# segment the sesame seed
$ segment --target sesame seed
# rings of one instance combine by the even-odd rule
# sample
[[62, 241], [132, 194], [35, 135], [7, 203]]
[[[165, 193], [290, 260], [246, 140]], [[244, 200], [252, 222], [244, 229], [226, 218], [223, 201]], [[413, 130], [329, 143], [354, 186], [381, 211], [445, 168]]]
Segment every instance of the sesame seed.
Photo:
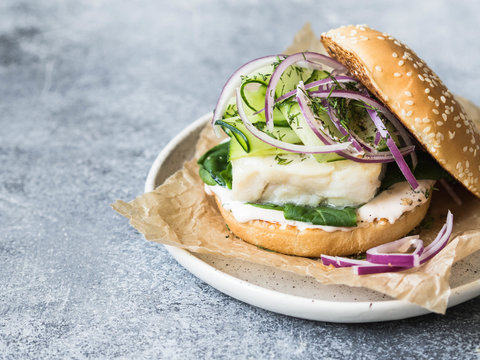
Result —
[[400, 46], [402, 45], [396, 40], [394, 42], [395, 45]]
[[395, 75], [393, 76], [397, 77], [401, 77], [401, 74], [397, 72], [393, 74]]
[[423, 121], [423, 123], [427, 123], [431, 121], [427, 118], [424, 118]]
[[423, 131], [424, 133], [428, 133], [431, 129], [431, 128], [432, 127], [429, 126], [425, 127]]
[[466, 152], [468, 149], [468, 147], [466, 146], [463, 147], [463, 152]]
[[398, 63], [399, 66], [403, 66], [404, 64], [404, 60], [400, 60]]
[[422, 75], [418, 74], [418, 78], [422, 81], [424, 81], [425, 80]]
[[389, 98], [388, 96], [384, 96], [386, 102], [387, 100], [388, 102]]
[[[449, 139], [452, 140], [455, 136], [455, 131], [451, 132], [452, 131], [448, 131]], [[458, 164], [457, 165], [458, 167]]]
[[467, 159], [465, 163], [467, 169], [468, 167], [469, 169], [469, 162]]
[[415, 122], [420, 123], [422, 120], [419, 118], [415, 118]]
[[429, 88], [425, 88], [425, 92], [426, 94], [430, 93], [430, 89]]
[[461, 123], [457, 123], [456, 126], [458, 128], [462, 127], [461, 126]]
[[406, 75], [410, 77], [412, 74], [411, 72], [407, 72]]
[[436, 100], [431, 96], [428, 96], [428, 99], [433, 102]]
[[407, 96], [411, 97], [412, 95], [410, 91], [406, 91], [403, 93]]
[[446, 122], [447, 120], [447, 116], [444, 112], [442, 115], [442, 117]]
[[436, 109], [432, 109], [432, 112], [437, 115], [439, 114], [439, 111]]
[[416, 70], [418, 67], [418, 65], [414, 63], [413, 66]]
[[446, 101], [446, 100], [445, 96], [441, 96], [440, 98], [443, 103], [447, 102]]
[[439, 121], [438, 120], [436, 124], [439, 126], [443, 126], [443, 122]]
[[456, 166], [457, 171], [458, 170], [462, 168], [462, 166], [461, 162], [458, 162]]
[[407, 105], [412, 105], [415, 103], [411, 100], [409, 100], [405, 102]]
[[377, 36], [377, 39], [381, 40], [385, 40], [386, 39], [382, 36]]
[[398, 54], [395, 52], [393, 52], [392, 55], [395, 59], [396, 58], [398, 57]]
[[445, 114], [449, 115], [451, 112], [449, 110], [445, 110]]
[[381, 72], [382, 70], [382, 68], [378, 65], [374, 68], [378, 71]]
[[414, 111], [409, 110], [411, 111], [409, 111], [405, 114], [408, 116], [411, 116], [413, 112]]
[[469, 152], [473, 152], [474, 150], [471, 146], [469, 149]]
[[440, 104], [438, 100], [435, 100], [435, 104], [438, 108], [439, 107], [439, 103]]
[[452, 119], [456, 122], [461, 118], [457, 115], [458, 116], [456, 116]]

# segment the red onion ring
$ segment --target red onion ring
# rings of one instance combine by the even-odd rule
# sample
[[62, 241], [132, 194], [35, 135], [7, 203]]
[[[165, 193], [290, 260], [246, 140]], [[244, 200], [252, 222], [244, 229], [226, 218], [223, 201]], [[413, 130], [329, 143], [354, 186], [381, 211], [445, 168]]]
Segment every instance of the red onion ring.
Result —
[[[265, 117], [267, 129], [272, 130], [273, 128], [273, 117], [274, 99], [276, 87], [284, 71], [290, 66], [302, 61], [310, 61], [311, 66], [316, 69], [323, 70], [325, 65], [334, 69], [339, 69], [346, 72], [346, 68], [341, 64], [335, 60], [327, 56], [321, 54], [310, 52], [304, 52], [291, 55], [284, 60], [282, 62], [275, 70], [272, 75], [266, 92], [265, 103]], [[315, 61], [320, 63], [313, 62]]]
[[214, 126], [216, 121], [221, 119], [226, 109], [228, 103], [235, 93], [235, 89], [240, 86], [242, 80], [242, 76], [246, 76], [250, 74], [254, 71], [264, 66], [270, 65], [280, 59], [285, 59], [286, 55], [271, 55], [269, 56], [261, 57], [248, 62], [237, 69], [229, 78], [225, 84], [218, 99], [211, 122], [215, 129], [218, 128]]
[[[425, 248], [423, 248], [423, 241], [417, 237], [407, 237], [385, 244], [367, 250], [367, 260], [358, 260], [341, 257], [325, 255], [321, 255], [321, 260], [323, 264], [327, 266], [332, 265], [335, 267], [353, 267], [355, 274], [360, 275], [400, 271], [420, 266], [435, 256], [447, 245], [452, 233], [453, 225], [453, 214], [448, 210], [446, 222], [433, 242]], [[407, 242], [415, 242], [415, 251], [411, 254], [398, 253]]]
[[[387, 145], [392, 155], [406, 179], [414, 190], [418, 188], [419, 185], [397, 146], [391, 137], [375, 110], [367, 109], [368, 112], [378, 131], [382, 137], [387, 139]], [[323, 98], [334, 97], [339, 97], [362, 101], [367, 104], [376, 108], [384, 114], [389, 114], [387, 118], [390, 117], [390, 111], [377, 101], [366, 96], [352, 91], [344, 90], [334, 90], [329, 92], [325, 91], [315, 91], [310, 93], [311, 96]]]
[[433, 257], [444, 248], [447, 244], [450, 238], [452, 232], [453, 226], [453, 215], [449, 209], [447, 216], [446, 222], [440, 231], [435, 239], [431, 244], [426, 247], [420, 259], [420, 264], [424, 263]]
[[394, 272], [409, 269], [405, 267], [395, 266], [386, 265], [374, 264], [368, 261], [362, 260], [351, 259], [342, 257], [323, 255], [321, 255], [321, 260], [323, 264], [327, 266], [331, 265], [337, 268], [342, 267], [352, 267], [356, 275], [375, 274], [375, 273]]
[[[414, 267], [420, 265], [420, 257], [424, 250], [423, 241], [419, 239], [418, 235], [406, 237], [386, 244], [384, 244], [367, 250], [366, 255], [367, 261], [376, 264], [407, 267]], [[406, 245], [415, 247], [415, 251], [412, 253], [399, 253]]]
[[249, 121], [244, 109], [239, 89], [237, 87], [236, 92], [236, 100], [238, 112], [241, 119], [246, 128], [256, 137], [262, 141], [274, 147], [291, 152], [296, 153], [315, 154], [336, 152], [344, 150], [351, 144], [348, 142], [333, 145], [315, 146], [307, 146], [287, 143], [273, 138], [267, 134], [259, 130]]

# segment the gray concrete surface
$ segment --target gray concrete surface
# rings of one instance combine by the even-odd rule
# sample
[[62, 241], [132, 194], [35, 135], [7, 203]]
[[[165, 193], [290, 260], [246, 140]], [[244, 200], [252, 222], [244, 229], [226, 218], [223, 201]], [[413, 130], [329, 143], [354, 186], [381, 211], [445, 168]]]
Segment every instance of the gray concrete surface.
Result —
[[224, 80], [237, 66], [254, 57], [282, 51], [305, 21], [311, 21], [317, 33], [342, 24], [365, 23], [396, 35], [416, 50], [454, 91], [480, 103], [480, 80], [479, 2], [471, 1], [274, 1], [173, 1], [1, 0], [0, 5], [0, 359], [94, 358], [235, 359], [367, 359], [390, 358], [413, 359], [480, 359], [480, 297], [449, 310], [446, 316], [430, 315], [398, 322], [357, 325], [317, 323], [270, 313], [231, 299], [195, 278], [172, 259], [162, 246], [147, 242], [108, 206], [116, 199], [132, 199], [142, 192], [145, 177], [155, 157], [171, 138], [193, 120], [212, 109]]

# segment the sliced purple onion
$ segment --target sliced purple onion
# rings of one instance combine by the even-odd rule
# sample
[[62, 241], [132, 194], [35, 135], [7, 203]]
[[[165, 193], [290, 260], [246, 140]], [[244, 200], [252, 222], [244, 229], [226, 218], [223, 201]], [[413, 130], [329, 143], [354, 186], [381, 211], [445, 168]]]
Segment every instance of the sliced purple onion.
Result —
[[[453, 225], [453, 217], [452, 212], [448, 211], [446, 222], [433, 242], [424, 249], [423, 242], [418, 236], [413, 236], [407, 237], [388, 243], [367, 250], [367, 260], [359, 260], [342, 257], [325, 255], [321, 255], [321, 262], [327, 266], [331, 265], [335, 267], [352, 267], [355, 274], [361, 275], [401, 271], [420, 266], [436, 255], [447, 245], [452, 233]], [[404, 253], [412, 246], [416, 249], [411, 253]]]
[[[303, 115], [312, 130], [322, 142], [328, 145], [333, 145], [338, 143], [333, 139], [325, 134], [329, 133], [323, 129], [320, 131], [315, 124], [314, 116], [308, 105], [308, 99], [306, 96], [304, 87], [302, 88], [303, 83], [298, 85], [297, 92], [297, 100]], [[361, 152], [353, 153], [347, 150], [346, 151], [336, 152], [341, 156], [353, 161], [369, 163], [383, 163], [395, 161], [395, 157], [390, 153], [370, 152], [367, 148], [365, 152], [361, 147]], [[412, 145], [411, 147], [406, 147], [399, 150], [402, 155], [406, 155], [415, 150]]]
[[359, 260], [342, 257], [325, 255], [321, 255], [321, 260], [323, 264], [327, 266], [331, 265], [337, 268], [344, 267], [352, 267], [355, 274], [360, 275], [400, 271], [408, 269], [409, 267], [394, 266], [386, 265], [374, 264], [368, 261], [364, 260]]
[[[322, 101], [323, 105], [327, 108], [329, 116], [335, 126], [340, 132], [343, 136], [348, 136], [349, 140], [351, 141], [353, 146], [359, 153], [363, 153], [364, 148], [363, 148], [359, 142], [356, 137], [355, 137], [349, 132], [345, 128], [341, 123], [332, 107], [330, 106], [329, 105], [327, 101]], [[368, 150], [371, 151], [370, 147]]]
[[410, 185], [413, 190], [415, 190], [419, 187], [419, 183], [417, 181], [408, 165], [399, 150], [397, 146], [391, 137], [389, 137], [386, 142], [387, 146], [394, 157], [397, 164], [402, 173], [407, 181]]
[[231, 98], [235, 95], [235, 89], [241, 85], [242, 81], [242, 76], [246, 76], [258, 69], [272, 64], [279, 59], [285, 59], [286, 55], [272, 55], [255, 59], [243, 65], [232, 74], [225, 84], [215, 107], [215, 108], [211, 123], [214, 126], [216, 121], [221, 119]]
[[[385, 126], [379, 117], [376, 111], [367, 108], [368, 113], [376, 126], [378, 131], [383, 138], [387, 139], [387, 145], [392, 155], [406, 179], [414, 190], [418, 188], [419, 185], [397, 146], [392, 139]], [[387, 118], [395, 116], [389, 112], [390, 111], [377, 101], [366, 96], [352, 91], [344, 90], [334, 90], [330, 92], [324, 91], [315, 91], [310, 93], [311, 96], [323, 98], [332, 97], [339, 97], [362, 101], [367, 104], [376, 108], [387, 116]]]
[[377, 131], [375, 135], [374, 145], [377, 146], [378, 146], [379, 143], [381, 139], [381, 135], [379, 131]]
[[320, 140], [325, 144], [329, 145], [333, 145], [335, 143], [328, 138], [328, 136], [323, 134], [323, 128], [321, 132], [316, 125], [315, 126], [316, 121], [315, 117], [308, 103], [308, 99], [305, 93], [305, 88], [302, 81], [298, 84], [297, 89], [296, 99], [298, 103], [303, 116], [311, 129]]
[[[418, 235], [404, 238], [385, 244], [367, 250], [366, 255], [367, 261], [377, 264], [406, 267], [414, 267], [420, 265], [420, 257], [424, 250], [423, 242]], [[416, 249], [411, 253], [404, 253], [408, 250], [412, 247]]]
[[447, 244], [449, 240], [452, 233], [453, 225], [453, 215], [449, 210], [448, 212], [446, 222], [435, 239], [431, 244], [426, 247], [420, 259], [420, 264], [424, 263], [433, 257], [444, 248]]
[[[359, 83], [358, 80], [352, 77], [348, 76], [337, 76], [334, 81], [332, 78], [328, 78], [315, 81], [304, 85], [306, 90], [308, 90], [318, 86], [328, 85], [335, 84], [335, 80], [339, 83], [345, 83], [352, 82]], [[296, 95], [297, 90], [295, 89], [281, 96], [275, 100], [275, 103], [277, 103]]]
[[304, 53], [299, 53], [291, 55], [284, 59], [280, 65], [276, 68], [271, 77], [266, 91], [265, 104], [265, 117], [267, 128], [272, 131], [273, 127], [273, 119], [274, 103], [275, 91], [279, 80], [286, 69], [290, 66], [299, 62], [305, 61], [309, 61], [311, 66], [319, 70], [324, 70], [325, 66], [335, 69], [339, 69], [346, 72], [346, 68], [341, 64], [335, 60], [327, 56], [321, 54], [310, 52], [306, 52]]
[[404, 176], [414, 191], [420, 186], [417, 181], [412, 172], [391, 136], [378, 115], [376, 111], [369, 109], [367, 111], [375, 125], [382, 138], [386, 139], [386, 143], [398, 166]]
[[287, 143], [273, 138], [267, 134], [259, 130], [249, 121], [244, 109], [239, 89], [237, 87], [236, 92], [236, 100], [238, 113], [245, 127], [256, 137], [262, 141], [274, 147], [287, 151], [295, 153], [315, 154], [336, 152], [344, 150], [350, 146], [351, 142], [340, 143], [340, 144], [317, 146], [307, 146]]
[[390, 272], [395, 272], [402, 271], [412, 268], [410, 267], [393, 266], [387, 265], [372, 264], [368, 265], [355, 266], [353, 267], [355, 275], [365, 275], [381, 273]]

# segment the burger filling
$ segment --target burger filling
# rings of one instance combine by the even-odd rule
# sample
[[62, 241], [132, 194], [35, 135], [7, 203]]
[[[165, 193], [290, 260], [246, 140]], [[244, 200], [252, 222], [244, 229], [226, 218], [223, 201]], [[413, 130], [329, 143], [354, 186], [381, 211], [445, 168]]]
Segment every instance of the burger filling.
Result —
[[[216, 194], [225, 209], [230, 210], [238, 221], [243, 222], [257, 219], [305, 228], [320, 227], [328, 231], [343, 230], [347, 231], [366, 223], [381, 219], [392, 223], [404, 213], [426, 202], [431, 194], [434, 181], [448, 175], [425, 151], [415, 151], [413, 141], [398, 120], [355, 79], [347, 75], [340, 75], [344, 70], [319, 54], [305, 53], [273, 58], [271, 64], [265, 65], [265, 59], [259, 59], [260, 68], [250, 73], [232, 77], [225, 87], [215, 110], [212, 124], [223, 129], [230, 139], [212, 148], [198, 160], [200, 176], [207, 186], [207, 192]], [[336, 68], [332, 73], [320, 69], [315, 62], [321, 60]], [[234, 95], [225, 90], [231, 85], [236, 87]]]

